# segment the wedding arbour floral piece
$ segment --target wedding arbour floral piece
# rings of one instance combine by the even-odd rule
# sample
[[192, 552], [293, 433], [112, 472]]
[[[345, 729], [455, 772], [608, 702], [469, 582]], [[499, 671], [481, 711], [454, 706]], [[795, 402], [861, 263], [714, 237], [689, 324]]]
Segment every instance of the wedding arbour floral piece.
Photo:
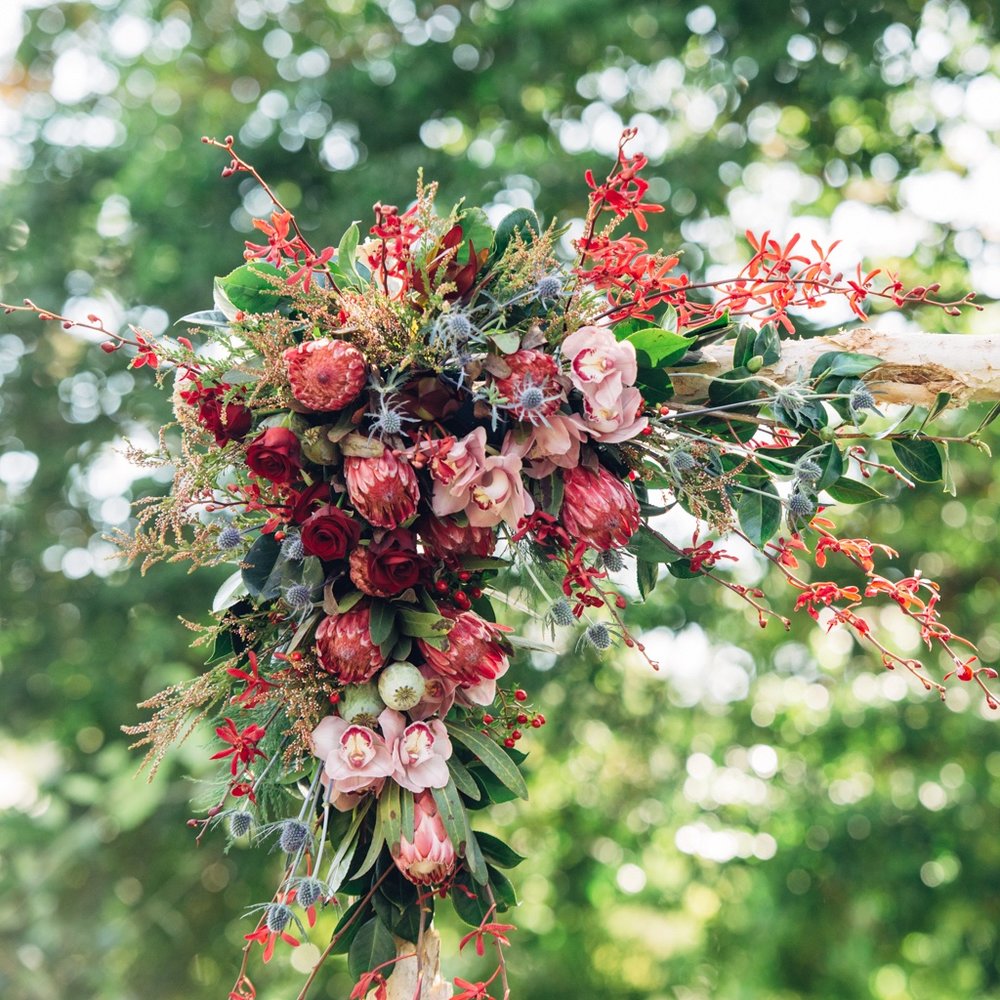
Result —
[[[97, 315], [80, 322], [27, 302], [3, 307], [101, 333], [107, 353], [124, 350], [172, 390], [174, 422], [162, 429], [160, 453], [136, 458], [176, 469], [170, 495], [140, 501], [135, 532], [117, 539], [126, 555], [146, 567], [161, 560], [234, 565], [194, 643], [209, 649], [205, 672], [144, 702], [152, 718], [127, 729], [146, 750], [151, 774], [170, 746], [212, 719], [220, 771], [213, 804], [189, 826], [273, 846], [284, 860], [274, 895], [257, 905], [230, 1000], [253, 998], [250, 960], [298, 944], [318, 922], [329, 940], [299, 996], [304, 998], [328, 956], [346, 952], [357, 997], [386, 997], [395, 968], [414, 965], [418, 997], [434, 906], [447, 899], [472, 930], [461, 943], [496, 953], [493, 972], [477, 982], [453, 981], [463, 1000], [509, 994], [504, 950], [515, 927], [503, 921], [517, 899], [507, 871], [523, 860], [500, 839], [474, 829], [476, 811], [526, 794], [522, 748], [546, 717], [507, 675], [515, 653], [547, 644], [645, 650], [628, 626], [629, 594], [645, 600], [658, 584], [704, 576], [746, 601], [761, 620], [789, 624], [761, 591], [728, 578], [726, 538], [739, 537], [780, 571], [801, 609], [828, 628], [840, 625], [943, 697], [949, 677], [978, 685], [991, 708], [997, 706], [972, 645], [941, 622], [935, 583], [878, 568], [895, 553], [866, 539], [840, 537], [827, 506], [879, 500], [872, 476], [933, 482], [946, 475], [947, 442], [925, 431], [949, 399], [879, 435], [892, 449], [892, 464], [878, 456], [863, 424], [878, 402], [869, 381], [881, 359], [837, 350], [823, 354], [795, 380], [768, 377], [800, 313], [843, 299], [862, 320], [869, 300], [958, 311], [973, 298], [943, 301], [936, 286], [909, 288], [883, 272], [834, 273], [828, 248], [748, 234], [751, 258], [730, 280], [694, 282], [674, 255], [653, 251], [623, 223], [646, 231], [646, 157], [628, 153], [629, 131], [605, 180], [586, 174], [590, 207], [572, 261], [558, 255], [559, 229], [518, 208], [493, 229], [483, 211], [463, 204], [438, 212], [435, 185], [420, 182], [409, 209], [377, 204], [366, 236], [353, 224], [335, 246], [316, 247], [230, 138], [203, 141], [227, 154], [224, 176], [250, 175], [274, 202], [240, 266], [215, 282], [215, 307], [184, 317], [190, 337], [108, 330]], [[939, 681], [921, 662], [892, 651], [863, 612], [869, 601], [886, 598], [916, 623], [928, 648], [945, 654], [953, 669]], [[651, 521], [679, 505], [697, 524], [688, 544], [669, 539]], [[721, 375], [703, 372], [704, 349], [729, 341], [733, 363]], [[844, 585], [802, 566], [838, 564], [865, 583]]]

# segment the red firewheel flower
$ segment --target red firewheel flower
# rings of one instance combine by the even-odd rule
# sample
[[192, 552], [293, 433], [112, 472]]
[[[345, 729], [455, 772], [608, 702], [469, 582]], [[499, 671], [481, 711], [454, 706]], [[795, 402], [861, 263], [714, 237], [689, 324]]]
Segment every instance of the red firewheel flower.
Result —
[[231, 772], [234, 777], [238, 770], [238, 761], [248, 765], [257, 757], [265, 757], [264, 753], [258, 749], [256, 745], [265, 734], [266, 730], [255, 724], [248, 725], [242, 731], [238, 731], [232, 719], [226, 718], [225, 725], [216, 729], [217, 736], [225, 742], [230, 744], [230, 747], [213, 754], [210, 759], [219, 759], [232, 755], [231, 766]]

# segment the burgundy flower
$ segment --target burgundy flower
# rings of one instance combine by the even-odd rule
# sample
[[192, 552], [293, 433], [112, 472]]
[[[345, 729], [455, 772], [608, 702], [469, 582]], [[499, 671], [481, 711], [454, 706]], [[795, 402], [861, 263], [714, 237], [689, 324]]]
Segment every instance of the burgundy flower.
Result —
[[287, 499], [288, 505], [287, 520], [294, 524], [301, 524], [310, 516], [312, 507], [317, 503], [324, 504], [329, 503], [331, 497], [330, 484], [322, 481], [317, 481], [302, 491], [293, 491]]
[[250, 431], [253, 421], [252, 411], [238, 402], [232, 401], [224, 404], [221, 398], [224, 388], [219, 386], [215, 392], [201, 401], [198, 408], [198, 418], [200, 423], [213, 434], [217, 445], [221, 446], [230, 441], [241, 441]]
[[625, 545], [640, 525], [640, 510], [633, 492], [622, 482], [601, 466], [596, 471], [580, 466], [563, 472], [564, 496], [559, 516], [562, 524], [570, 535], [583, 540], [594, 549], [604, 551]]
[[394, 596], [419, 583], [427, 562], [418, 552], [413, 534], [405, 529], [398, 529], [387, 533], [378, 541], [368, 546], [357, 547], [351, 555], [351, 579], [361, 591], [373, 596], [384, 597]]
[[364, 387], [368, 370], [363, 355], [358, 348], [346, 342], [321, 339], [306, 342], [287, 350], [284, 354], [293, 395], [298, 402], [313, 411], [328, 412], [342, 409], [355, 399]]
[[295, 478], [301, 466], [300, 444], [296, 435], [289, 429], [280, 427], [269, 427], [248, 446], [246, 457], [248, 467], [259, 476], [279, 485], [287, 485]]
[[301, 530], [301, 541], [306, 552], [325, 561], [343, 560], [357, 544], [361, 535], [361, 526], [357, 519], [353, 518], [341, 509], [331, 504], [326, 504], [317, 510], [303, 522]]
[[397, 457], [387, 449], [380, 457], [347, 457], [344, 462], [344, 472], [349, 498], [362, 517], [376, 527], [394, 529], [414, 515], [420, 494], [418, 482], [414, 470], [405, 459]]
[[421, 519], [417, 529], [427, 551], [436, 558], [450, 561], [461, 555], [469, 554], [484, 557], [491, 555], [496, 545], [496, 534], [493, 528], [462, 525], [453, 518], [428, 516]]
[[384, 662], [378, 647], [371, 642], [369, 627], [369, 611], [366, 606], [354, 608], [342, 614], [329, 616], [322, 621], [316, 632], [316, 649], [320, 665], [339, 679], [344, 684], [357, 684], [364, 683], [371, 679]]

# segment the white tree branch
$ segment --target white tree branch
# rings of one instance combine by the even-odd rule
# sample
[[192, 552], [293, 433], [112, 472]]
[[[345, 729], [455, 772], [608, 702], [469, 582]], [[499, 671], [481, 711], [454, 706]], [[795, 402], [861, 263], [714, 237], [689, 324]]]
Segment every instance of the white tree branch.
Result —
[[[778, 382], [793, 382], [808, 375], [814, 362], [821, 354], [831, 351], [857, 352], [883, 358], [884, 364], [868, 373], [864, 379], [881, 402], [931, 406], [940, 392], [951, 393], [953, 406], [971, 402], [1000, 400], [1000, 335], [917, 334], [880, 332], [864, 327], [829, 336], [782, 341], [782, 357], [776, 365], [762, 369], [762, 373]], [[706, 347], [702, 352], [712, 360], [689, 371], [718, 375], [732, 367], [733, 342]], [[677, 394], [682, 397], [704, 392], [706, 380], [678, 374], [672, 378]]]

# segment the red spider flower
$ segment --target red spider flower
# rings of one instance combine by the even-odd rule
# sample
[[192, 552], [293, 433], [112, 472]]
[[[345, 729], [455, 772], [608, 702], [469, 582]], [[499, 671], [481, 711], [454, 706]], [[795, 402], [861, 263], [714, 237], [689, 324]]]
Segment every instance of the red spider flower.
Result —
[[510, 925], [492, 922], [483, 924], [462, 938], [459, 945], [460, 952], [470, 940], [475, 939], [476, 943], [475, 947], [477, 955], [483, 956], [485, 948], [483, 939], [485, 935], [491, 935], [500, 945], [507, 945], [511, 944], [506, 935], [507, 931], [516, 930], [515, 925]]
[[238, 761], [248, 765], [257, 757], [265, 756], [256, 745], [265, 734], [265, 729], [254, 724], [247, 725], [242, 731], [238, 731], [232, 719], [226, 718], [225, 725], [216, 729], [217, 736], [225, 742], [230, 744], [229, 748], [218, 752], [212, 755], [211, 760], [219, 759], [232, 755], [231, 766], [231, 774], [236, 776], [238, 768]]
[[487, 984], [483, 982], [471, 983], [457, 976], [454, 980], [455, 986], [463, 991], [454, 995], [452, 1000], [493, 1000], [492, 996], [487, 993]]
[[247, 654], [250, 665], [250, 672], [237, 667], [227, 668], [227, 673], [236, 678], [245, 681], [247, 686], [243, 693], [232, 698], [233, 702], [240, 704], [245, 708], [253, 708], [269, 698], [269, 690], [278, 686], [272, 682], [259, 676], [257, 655], [253, 650], [249, 650]]
[[364, 1000], [373, 989], [375, 1000], [386, 1000], [387, 994], [386, 978], [382, 973], [375, 971], [364, 972], [349, 995], [349, 1000]]

